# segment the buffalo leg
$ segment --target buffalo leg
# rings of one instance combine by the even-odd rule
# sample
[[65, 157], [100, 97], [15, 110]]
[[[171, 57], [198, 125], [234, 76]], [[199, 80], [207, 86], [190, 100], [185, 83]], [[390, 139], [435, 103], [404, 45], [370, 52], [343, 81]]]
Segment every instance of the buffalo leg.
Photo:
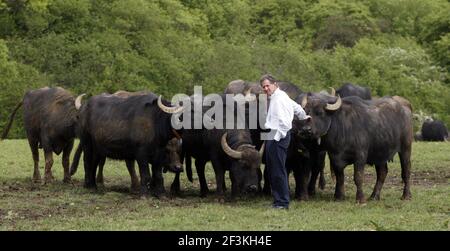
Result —
[[70, 154], [73, 148], [73, 140], [63, 149], [62, 162], [62, 163], [64, 171], [64, 175], [63, 182], [65, 183], [69, 183], [71, 182], [70, 167]]
[[33, 182], [39, 182], [41, 181], [41, 177], [39, 169], [39, 157], [38, 146], [38, 142], [29, 139], [29, 143], [33, 158], [34, 163]]
[[336, 180], [335, 192], [334, 196], [335, 200], [343, 200], [345, 199], [344, 180], [344, 167], [338, 167], [334, 166], [332, 167], [333, 169], [335, 174]]
[[356, 187], [357, 191], [356, 192], [356, 201], [359, 203], [364, 203], [366, 202], [363, 191], [364, 175], [364, 170], [365, 164], [361, 162], [362, 163], [355, 163], [354, 166], [354, 180]]
[[313, 168], [317, 168], [320, 170], [319, 183], [319, 188], [324, 191], [326, 183], [324, 174], [325, 160], [326, 152], [319, 152], [315, 157], [314, 164]]
[[319, 171], [314, 169], [316, 168], [314, 167], [313, 166], [311, 174], [311, 178], [308, 185], [308, 192], [309, 196], [315, 196], [316, 192], [316, 187], [317, 179], [319, 175]]
[[84, 149], [83, 158], [84, 162], [85, 176], [84, 187], [87, 188], [96, 188], [96, 182], [95, 178], [96, 170], [96, 166], [93, 166], [94, 161], [94, 157], [93, 148], [91, 142], [86, 142], [86, 144], [84, 144]]
[[126, 160], [126, 164], [131, 180], [131, 191], [139, 191], [140, 187], [139, 182], [139, 178], [138, 178], [136, 173], [134, 164], [134, 160]]
[[223, 202], [224, 200], [224, 189], [223, 191], [225, 180], [225, 172], [220, 162], [214, 158], [212, 158], [212, 164], [214, 169], [216, 181], [216, 195], [217, 195], [220, 202]]
[[411, 153], [411, 149], [410, 145], [406, 151], [404, 151], [400, 152], [399, 157], [400, 157], [401, 167], [401, 174], [404, 185], [403, 193], [402, 198], [403, 200], [407, 200], [411, 199], [410, 184], [410, 178], [411, 166], [410, 157]]
[[[317, 179], [320, 174], [320, 179], [323, 179], [322, 175], [323, 171], [323, 164], [324, 166], [323, 160], [321, 163], [321, 159], [317, 159], [323, 155], [320, 155], [321, 153], [318, 154], [313, 151], [310, 154], [310, 160], [307, 162], [310, 166], [311, 177], [309, 181], [308, 188], [308, 192], [309, 196], [314, 196], [316, 192], [316, 187]], [[323, 181], [319, 181], [320, 184]]]
[[51, 150], [45, 149], [44, 148], [45, 162], [45, 174], [44, 179], [45, 184], [50, 183], [54, 180], [54, 179], [51, 168], [52, 168], [53, 164], [53, 153]]
[[179, 195], [181, 191], [180, 186], [180, 172], [176, 172], [178, 173], [175, 173], [175, 176], [173, 181], [171, 185], [171, 189], [170, 190], [171, 194], [175, 195]]
[[153, 193], [156, 197], [160, 197], [161, 195], [165, 193], [164, 182], [162, 174], [162, 167], [158, 165], [152, 164], [152, 169], [153, 177], [151, 181], [153, 192]]
[[380, 200], [380, 196], [381, 190], [386, 178], [388, 171], [387, 163], [385, 163], [381, 164], [375, 165], [377, 177], [376, 183], [373, 191], [370, 197], [371, 200]]
[[140, 186], [141, 194], [143, 195], [147, 195], [149, 192], [149, 190], [151, 182], [151, 176], [148, 164], [149, 163], [145, 160], [137, 160], [139, 168], [140, 178], [141, 179]]
[[206, 161], [198, 159], [196, 159], [195, 162], [196, 169], [199, 180], [200, 188], [200, 196], [202, 197], [206, 197], [209, 192], [209, 189], [206, 180], [205, 173], [205, 169]]
[[104, 179], [103, 172], [106, 159], [106, 157], [102, 157], [100, 158], [99, 159], [98, 168], [96, 178], [96, 183], [102, 185], [104, 185]]
[[289, 169], [293, 170], [294, 177], [296, 182], [295, 195], [295, 197], [299, 200], [305, 200], [305, 201], [309, 199], [308, 192], [308, 185], [310, 177], [309, 177], [311, 172], [310, 165], [310, 163], [305, 163], [304, 161], [301, 165], [303, 166], [298, 166], [300, 162], [300, 158], [299, 161], [295, 164], [297, 165], [296, 167], [294, 163], [289, 163], [290, 167], [286, 166]]

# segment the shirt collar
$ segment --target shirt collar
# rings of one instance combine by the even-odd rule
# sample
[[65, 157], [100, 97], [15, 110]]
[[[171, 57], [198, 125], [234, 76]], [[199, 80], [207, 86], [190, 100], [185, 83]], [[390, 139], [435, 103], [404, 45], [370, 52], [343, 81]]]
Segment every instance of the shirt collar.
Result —
[[279, 95], [280, 93], [280, 88], [278, 87], [269, 98], [271, 99], [272, 98], [275, 96]]

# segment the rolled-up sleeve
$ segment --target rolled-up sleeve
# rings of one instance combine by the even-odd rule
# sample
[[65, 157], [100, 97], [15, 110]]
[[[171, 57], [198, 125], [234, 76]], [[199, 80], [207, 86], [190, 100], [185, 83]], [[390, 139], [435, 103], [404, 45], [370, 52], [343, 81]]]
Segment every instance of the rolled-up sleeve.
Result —
[[296, 101], [291, 100], [291, 103], [293, 107], [294, 113], [300, 120], [303, 120], [309, 117], [307, 115], [306, 113], [302, 107], [302, 106], [295, 102]]

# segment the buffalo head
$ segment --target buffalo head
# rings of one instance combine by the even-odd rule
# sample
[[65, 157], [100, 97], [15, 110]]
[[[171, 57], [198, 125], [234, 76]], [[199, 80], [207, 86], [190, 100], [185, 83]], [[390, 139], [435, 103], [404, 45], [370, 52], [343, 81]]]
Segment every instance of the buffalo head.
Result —
[[300, 135], [304, 137], [309, 138], [319, 139], [323, 136], [326, 135], [331, 125], [331, 115], [335, 112], [341, 108], [342, 102], [341, 97], [324, 96], [304, 95], [301, 104], [307, 114], [311, 116], [311, 118], [304, 120], [300, 121], [296, 120], [294, 127], [298, 130]]
[[230, 168], [231, 178], [233, 182], [233, 186], [236, 186], [237, 191], [241, 193], [253, 193], [257, 191], [258, 183], [258, 171], [260, 167], [262, 156], [264, 149], [264, 143], [260, 150], [256, 150], [254, 145], [248, 144], [243, 144], [238, 146], [236, 150], [234, 150], [228, 145], [227, 138], [227, 133], [223, 133], [221, 140], [221, 145], [224, 152], [233, 159]]

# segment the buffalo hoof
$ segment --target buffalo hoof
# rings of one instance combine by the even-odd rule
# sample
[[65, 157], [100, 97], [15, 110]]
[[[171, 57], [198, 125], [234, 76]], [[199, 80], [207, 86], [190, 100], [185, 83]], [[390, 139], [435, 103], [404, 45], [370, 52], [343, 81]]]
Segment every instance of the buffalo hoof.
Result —
[[69, 176], [70, 177], [66, 177], [63, 179], [63, 183], [68, 184], [73, 184], [71, 177]]
[[33, 175], [32, 182], [35, 183], [41, 183], [41, 179], [40, 175], [36, 176], [37, 175]]
[[305, 194], [301, 195], [296, 195], [296, 196], [295, 198], [300, 201], [307, 201], [309, 200], [309, 196]]
[[400, 198], [403, 200], [411, 200], [412, 197], [411, 194], [402, 194], [404, 195]]
[[101, 176], [97, 177], [96, 182], [98, 184], [103, 185], [104, 184], [104, 180], [103, 177], [99, 177]]
[[162, 197], [166, 197], [166, 194], [164, 190], [157, 190], [159, 191], [154, 191], [152, 194], [153, 196], [159, 199], [164, 198]]
[[345, 200], [345, 196], [343, 195], [335, 195], [334, 198], [335, 201], [344, 201]]
[[380, 195], [378, 194], [372, 194], [369, 199], [372, 200], [379, 201], [380, 199]]
[[49, 184], [53, 182], [54, 181], [54, 177], [50, 174], [51, 175], [46, 175], [44, 180], [44, 184]]
[[361, 199], [357, 199], [356, 202], [357, 203], [363, 205], [361, 204], [366, 204], [366, 202], [367, 202], [365, 198], [359, 198]]
[[180, 187], [174, 187], [172, 185], [170, 191], [171, 195], [176, 196], [182, 195], [181, 194], [181, 192]]
[[204, 198], [207, 197], [208, 193], [209, 195], [209, 189], [204, 189], [206, 190], [201, 190], [200, 195], [200, 197]]
[[309, 197], [313, 197], [317, 194], [316, 193], [315, 189], [310, 189], [312, 190], [308, 190], [308, 195]]

